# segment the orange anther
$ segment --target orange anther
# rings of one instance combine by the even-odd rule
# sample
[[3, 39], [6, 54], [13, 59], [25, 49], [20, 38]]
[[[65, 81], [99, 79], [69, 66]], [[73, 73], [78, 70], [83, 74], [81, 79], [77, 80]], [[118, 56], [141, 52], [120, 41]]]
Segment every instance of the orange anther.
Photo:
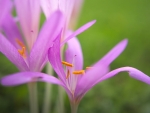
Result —
[[26, 57], [25, 52], [25, 47], [22, 47], [22, 50], [18, 50], [18, 51], [22, 57], [23, 55], [24, 59]]
[[86, 67], [86, 70], [93, 68], [91, 67]]
[[85, 74], [85, 71], [84, 70], [81, 70], [77, 71], [73, 71], [73, 74], [77, 75], [80, 74]]
[[73, 64], [67, 63], [69, 62], [62, 61], [62, 64], [67, 65], [65, 66], [73, 67]]

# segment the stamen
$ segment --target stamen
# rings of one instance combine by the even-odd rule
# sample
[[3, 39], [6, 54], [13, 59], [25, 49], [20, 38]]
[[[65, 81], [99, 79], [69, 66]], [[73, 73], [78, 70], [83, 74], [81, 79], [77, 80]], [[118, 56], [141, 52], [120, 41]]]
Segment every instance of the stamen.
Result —
[[88, 70], [92, 68], [93, 67], [86, 67], [86, 70]]
[[68, 79], [70, 75], [70, 71], [68, 69], [66, 79]]
[[20, 47], [24, 47], [24, 45], [20, 40], [16, 38], [15, 40]]
[[62, 61], [62, 64], [67, 65], [65, 66], [73, 67], [73, 64], [67, 63], [69, 62]]
[[18, 48], [18, 51], [22, 57], [26, 58], [26, 54], [25, 53], [26, 49], [24, 44], [17, 38], [15, 40], [17, 43], [22, 49], [20, 51]]
[[25, 52], [25, 47], [22, 47], [22, 50], [18, 50], [18, 52], [19, 52], [21, 56], [25, 58], [26, 57]]
[[81, 70], [77, 71], [73, 71], [73, 74], [78, 75], [79, 74], [83, 74], [81, 75], [85, 74], [85, 71], [84, 70]]

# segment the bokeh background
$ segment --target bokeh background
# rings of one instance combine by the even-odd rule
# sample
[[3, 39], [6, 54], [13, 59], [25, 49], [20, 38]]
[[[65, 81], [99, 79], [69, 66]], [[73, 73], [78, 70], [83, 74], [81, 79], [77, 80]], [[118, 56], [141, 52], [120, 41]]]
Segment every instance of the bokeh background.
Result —
[[[111, 64], [110, 68], [111, 70], [115, 69], [119, 67], [127, 66], [131, 66], [136, 68], [140, 70], [149, 75], [150, 75], [150, 0], [89, 0], [85, 0], [79, 20], [78, 27], [93, 19], [97, 20], [96, 24], [86, 31], [78, 36], [82, 46], [84, 57], [84, 67], [88, 66], [94, 63], [101, 58], [113, 47], [119, 42], [124, 39], [127, 38], [129, 42], [127, 47], [123, 53]], [[142, 113], [150, 113], [150, 86], [146, 84], [129, 77], [127, 73], [120, 73], [114, 77], [100, 83], [90, 90], [85, 96], [82, 100], [79, 106], [78, 113]], [[26, 85], [20, 85], [22, 86], [10, 87], [6, 87], [0, 86], [0, 113], [29, 113], [28, 90]], [[4, 76], [8, 74], [13, 73], [18, 71], [15, 66], [11, 63], [0, 53], [0, 77]], [[56, 93], [58, 93], [57, 86], [53, 85], [52, 91], [52, 96], [51, 113], [57, 113], [56, 107], [56, 102], [57, 98]], [[39, 110], [41, 111], [43, 105], [43, 101], [44, 83], [38, 83], [39, 93]], [[70, 113], [70, 108], [69, 101], [67, 95], [64, 96], [65, 104], [65, 113]]]

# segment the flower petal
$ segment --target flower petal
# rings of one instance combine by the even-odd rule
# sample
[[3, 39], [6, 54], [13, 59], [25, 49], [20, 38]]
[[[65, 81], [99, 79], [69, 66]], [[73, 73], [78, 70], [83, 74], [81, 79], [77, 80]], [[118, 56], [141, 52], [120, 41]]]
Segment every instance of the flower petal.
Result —
[[54, 42], [53, 46], [49, 49], [48, 53], [48, 57], [51, 64], [53, 68], [58, 75], [62, 82], [65, 83], [65, 80], [66, 76], [64, 70], [62, 66], [61, 59], [60, 51], [61, 47], [60, 49], [60, 44], [61, 36], [59, 35]]
[[150, 84], [150, 77], [137, 69], [132, 67], [121, 67], [123, 68], [119, 68], [112, 71], [108, 73], [97, 81], [97, 83], [107, 79], [114, 76], [119, 73], [121, 72], [125, 72], [124, 71], [129, 73], [129, 77], [130, 75], [131, 77], [143, 82], [148, 83], [146, 84]]
[[24, 84], [30, 82], [41, 81], [48, 82], [54, 84], [62, 85], [63, 86], [62, 82], [56, 78], [50, 75], [44, 74], [45, 73], [35, 72], [20, 72], [18, 73], [17, 73], [9, 75], [6, 76], [1, 79], [1, 84], [5, 86], [14, 86]]
[[47, 18], [49, 18], [54, 11], [59, 10], [68, 18], [70, 18], [71, 13], [73, 8], [74, 2], [74, 0], [40, 0], [41, 4], [41, 6], [46, 17]]
[[58, 36], [62, 29], [64, 24], [64, 19], [62, 13], [60, 11], [56, 11], [46, 22], [41, 30], [41, 31], [38, 38], [35, 43], [31, 51], [30, 56], [30, 69], [36, 71], [37, 71], [41, 70], [41, 66], [45, 60], [46, 56], [47, 58], [47, 53], [50, 46], [52, 46], [52, 44], [56, 37]]
[[0, 52], [1, 52], [14, 64], [18, 67], [18, 69], [22, 70], [20, 71], [24, 71], [27, 70], [25, 71], [29, 70], [28, 66], [27, 65], [22, 57], [19, 53], [17, 49], [2, 35], [0, 33]]
[[3, 20], [8, 13], [11, 13], [9, 12], [12, 6], [12, 4], [10, 0], [0, 0], [0, 9], [1, 7], [0, 12], [0, 27], [1, 25]]
[[69, 22], [70, 28], [75, 28], [76, 24], [78, 20], [79, 15], [80, 15], [83, 2], [83, 0], [75, 0], [74, 6], [73, 9], [71, 16], [70, 23]]
[[[126, 39], [122, 41], [118, 44], [108, 53], [100, 60], [95, 64], [92, 67], [91, 65], [91, 69], [87, 70], [85, 76], [81, 77], [77, 85], [75, 93], [76, 97], [81, 96], [82, 96], [91, 88], [96, 84], [99, 79], [103, 77], [107, 72], [108, 74], [109, 68], [110, 67], [108, 67], [111, 62], [117, 57], [120, 55], [120, 54], [125, 48], [127, 44], [127, 39]], [[84, 82], [85, 81], [87, 82]]]
[[8, 14], [5, 19], [5, 21], [3, 21], [2, 25], [2, 29], [5, 34], [7, 38], [16, 48], [20, 48], [20, 46], [16, 43], [16, 39], [19, 39], [22, 43], [23, 41], [23, 40], [21, 36], [20, 32], [15, 22], [14, 21], [14, 20], [12, 16]]
[[79, 80], [76, 87], [75, 94], [75, 98], [82, 98], [82, 97], [90, 88], [94, 86], [97, 81], [98, 80], [107, 73], [108, 73], [109, 69], [110, 68], [104, 65], [98, 64], [93, 67], [90, 68], [92, 69], [88, 69], [85, 74], [85, 75], [82, 76]]
[[112, 49], [100, 60], [99, 59], [98, 63], [103, 63], [101, 64], [105, 63], [106, 65], [110, 65], [110, 63], [116, 59], [124, 50], [127, 44], [128, 40], [126, 39], [124, 39], [124, 40], [120, 42]]
[[86, 30], [93, 25], [96, 21], [97, 20], [92, 20], [94, 21], [91, 21], [87, 23], [78, 29], [66, 38], [61, 44], [62, 47], [66, 42], [72, 38], [77, 36], [79, 34]]
[[71, 39], [67, 42], [68, 46], [68, 47], [65, 54], [66, 61], [72, 64], [73, 63], [75, 67], [75, 70], [81, 70], [83, 67], [83, 59], [82, 50], [80, 44], [80, 43], [76, 37], [75, 37]]
[[22, 31], [25, 38], [27, 42], [29, 48], [31, 48], [33, 44], [37, 37], [38, 33], [39, 26], [40, 12], [40, 5], [39, 0], [15, 0], [15, 2], [17, 14], [19, 17], [19, 19], [21, 26]]

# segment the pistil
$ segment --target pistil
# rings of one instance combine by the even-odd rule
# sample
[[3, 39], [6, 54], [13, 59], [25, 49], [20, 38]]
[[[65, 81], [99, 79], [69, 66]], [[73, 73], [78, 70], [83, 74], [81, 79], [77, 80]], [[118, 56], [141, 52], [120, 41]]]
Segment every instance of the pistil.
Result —
[[70, 71], [68, 69], [66, 79], [68, 79], [70, 75]]

